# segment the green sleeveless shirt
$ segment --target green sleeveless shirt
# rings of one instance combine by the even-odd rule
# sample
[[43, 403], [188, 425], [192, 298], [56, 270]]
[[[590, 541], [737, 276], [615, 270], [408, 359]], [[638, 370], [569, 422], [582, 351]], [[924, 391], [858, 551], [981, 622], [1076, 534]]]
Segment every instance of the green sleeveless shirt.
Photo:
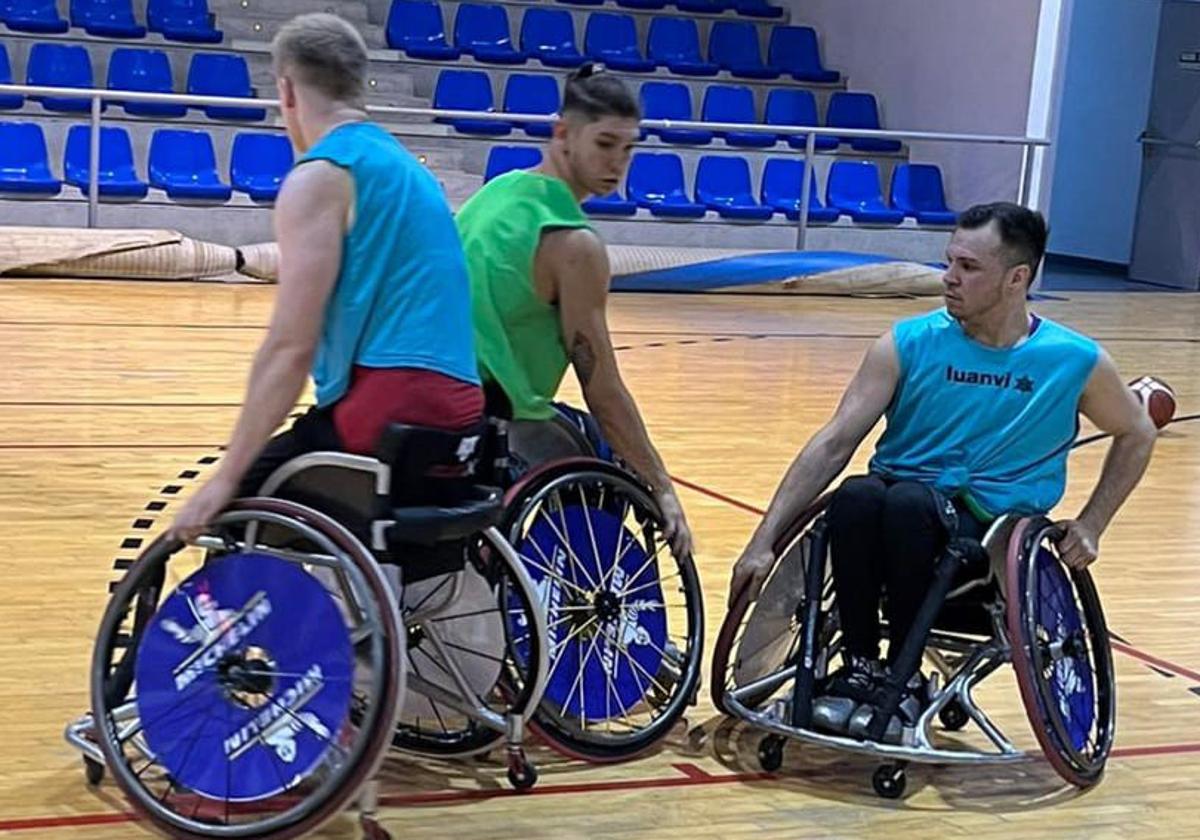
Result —
[[590, 226], [573, 194], [562, 180], [533, 171], [513, 170], [488, 182], [461, 207], [455, 218], [466, 258], [470, 282], [475, 345], [482, 379], [499, 384], [511, 403], [514, 419], [543, 420], [555, 415], [551, 403], [568, 366], [568, 353], [563, 341], [558, 309], [537, 296], [534, 284], [534, 259], [543, 231]]

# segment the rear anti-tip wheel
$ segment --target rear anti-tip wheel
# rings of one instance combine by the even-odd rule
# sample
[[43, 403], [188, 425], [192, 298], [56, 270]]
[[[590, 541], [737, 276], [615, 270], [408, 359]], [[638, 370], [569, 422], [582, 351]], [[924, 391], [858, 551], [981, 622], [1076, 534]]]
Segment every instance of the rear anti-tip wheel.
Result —
[[941, 723], [945, 730], [950, 731], [959, 731], [966, 725], [970, 718], [966, 711], [957, 700], [951, 700], [939, 711], [938, 716]]
[[760, 741], [757, 750], [758, 761], [763, 771], [770, 773], [778, 771], [782, 765], [785, 739], [777, 735], [768, 735]]
[[884, 764], [878, 767], [872, 777], [872, 785], [877, 795], [886, 799], [898, 799], [903, 796], [906, 786], [906, 774], [903, 764]]
[[508, 768], [507, 775], [509, 782], [515, 790], [522, 791], [528, 790], [536, 785], [538, 778], [538, 773], [535, 767], [526, 760], [521, 759], [510, 764]]
[[104, 778], [105, 774], [105, 765], [86, 756], [83, 759], [87, 784], [94, 787], [100, 785]]

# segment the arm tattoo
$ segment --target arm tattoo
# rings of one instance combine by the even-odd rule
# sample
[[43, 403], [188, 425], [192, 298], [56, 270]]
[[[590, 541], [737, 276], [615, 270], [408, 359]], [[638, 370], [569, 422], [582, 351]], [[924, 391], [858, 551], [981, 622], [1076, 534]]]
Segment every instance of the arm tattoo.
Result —
[[582, 387], [587, 387], [594, 373], [596, 364], [595, 352], [589, 339], [582, 333], [576, 333], [570, 351], [570, 358]]

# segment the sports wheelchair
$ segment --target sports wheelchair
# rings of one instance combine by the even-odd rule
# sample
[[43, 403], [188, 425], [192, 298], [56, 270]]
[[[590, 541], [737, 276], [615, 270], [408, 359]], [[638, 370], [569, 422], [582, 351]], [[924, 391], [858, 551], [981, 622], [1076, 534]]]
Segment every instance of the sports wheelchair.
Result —
[[702, 594], [692, 557], [674, 558], [662, 535], [662, 514], [648, 490], [616, 460], [590, 414], [556, 403], [557, 415], [539, 430], [543, 439], [536, 447], [522, 435], [522, 424], [513, 424], [508, 438], [510, 486], [505, 496], [505, 515], [501, 528], [535, 582], [546, 612], [550, 657], [548, 686], [529, 724], [556, 752], [595, 763], [625, 760], [655, 745], [672, 727], [697, 698], [704, 633]]
[[534, 784], [537, 774], [522, 750], [525, 723], [540, 699], [547, 680], [547, 626], [534, 584], [497, 526], [504, 516], [502, 492], [473, 482], [485, 429], [462, 435], [393, 425], [381, 440], [377, 458], [316, 452], [283, 464], [266, 482], [259, 497], [237, 500], [190, 546], [160, 537], [145, 550], [113, 591], [96, 640], [91, 673], [91, 712], [67, 726], [66, 739], [83, 751], [89, 782], [98, 783], [107, 766], [124, 792], [153, 825], [174, 837], [295, 837], [310, 831], [358, 798], [367, 836], [386, 836], [373, 818], [374, 776], [390, 745], [437, 757], [467, 754], [505, 742], [510, 781], [519, 788]]
[[[981, 542], [953, 538], [935, 567], [934, 583], [880, 693], [876, 710], [857, 711], [844, 731], [834, 731], [814, 719], [814, 705], [841, 645], [824, 514], [829, 497], [825, 495], [799, 516], [775, 548], [776, 562], [756, 602], [745, 591], [737, 597], [720, 630], [712, 662], [713, 695], [719, 710], [767, 732], [757, 750], [761, 767], [771, 773], [781, 766], [785, 742], [795, 740], [883, 759], [871, 779], [875, 792], [886, 799], [903, 796], [909, 762], [977, 764], [1027, 759], [973, 701], [972, 689], [1006, 662], [1012, 662], [1026, 715], [1046, 759], [1065, 781], [1082, 788], [1099, 781], [1115, 736], [1115, 688], [1110, 644], [1101, 606], [1089, 573], [1067, 569], [1054, 548], [1061, 535], [1048, 519], [1005, 516], [993, 523]], [[924, 657], [933, 667], [926, 706], [911, 726], [895, 714], [906, 677], [916, 671]], [[933, 730], [935, 721], [949, 734], [973, 722], [991, 744], [981, 750]]]

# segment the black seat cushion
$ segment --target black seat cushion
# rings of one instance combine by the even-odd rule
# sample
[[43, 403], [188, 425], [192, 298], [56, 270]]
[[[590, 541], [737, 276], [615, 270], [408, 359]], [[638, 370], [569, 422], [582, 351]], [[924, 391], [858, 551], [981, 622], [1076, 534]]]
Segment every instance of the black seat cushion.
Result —
[[396, 507], [391, 514], [395, 523], [386, 530], [389, 543], [406, 543], [430, 546], [440, 543], [463, 540], [485, 529], [499, 524], [503, 516], [503, 492], [496, 487], [471, 486], [455, 504]]

